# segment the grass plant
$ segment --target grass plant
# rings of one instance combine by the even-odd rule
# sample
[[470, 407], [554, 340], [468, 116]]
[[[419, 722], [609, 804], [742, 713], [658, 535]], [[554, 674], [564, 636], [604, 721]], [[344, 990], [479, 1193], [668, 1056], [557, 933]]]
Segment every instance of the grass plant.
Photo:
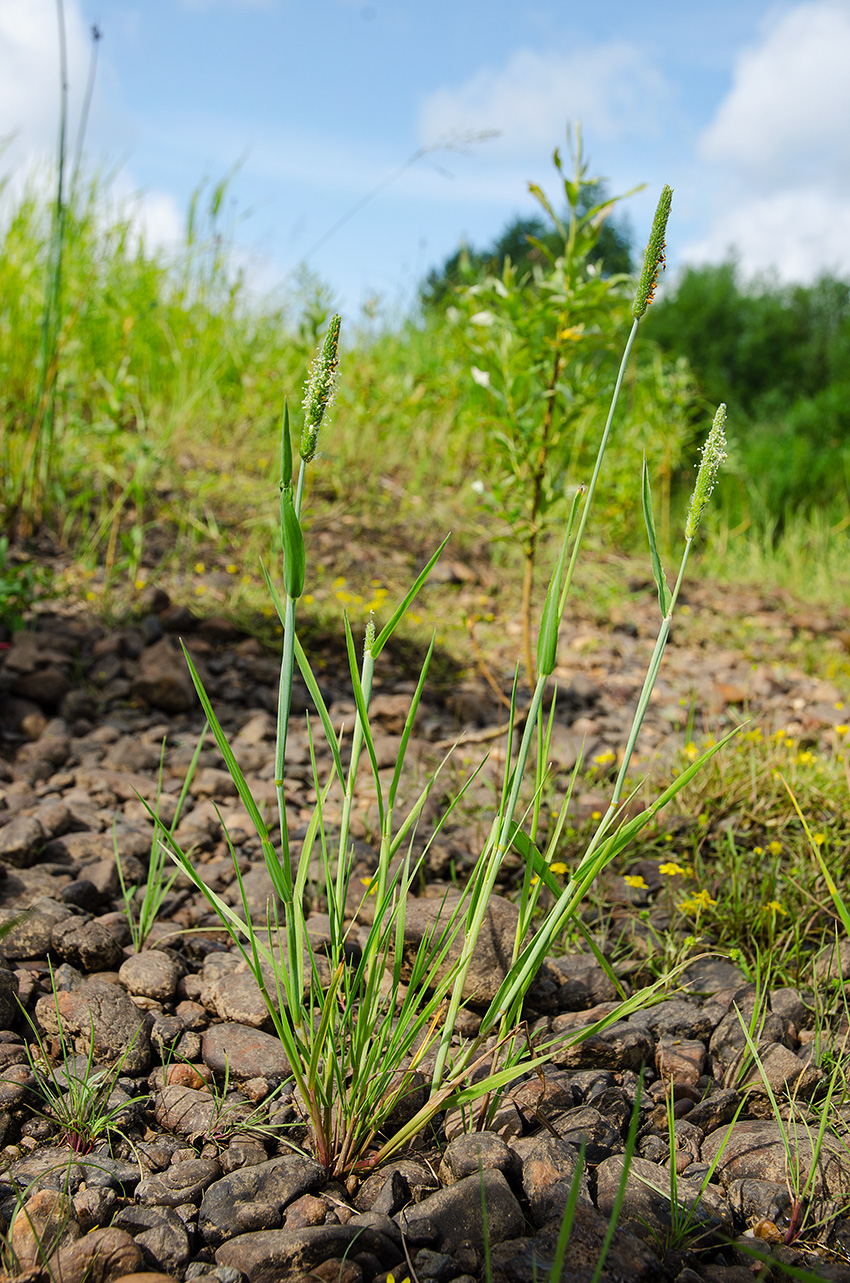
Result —
[[116, 1137], [127, 1141], [123, 1128], [128, 1102], [125, 1097], [115, 1103], [112, 1098], [132, 1043], [110, 1067], [95, 1068], [93, 1035], [89, 1040], [89, 1048], [85, 1056], [77, 1056], [66, 1034], [57, 1003], [56, 1010], [58, 1033], [52, 1049], [48, 1047], [36, 1025], [27, 1015], [34, 1042], [25, 1044], [35, 1095], [41, 1099], [42, 1107], [34, 1112], [56, 1127], [60, 1140], [80, 1155], [90, 1154], [100, 1142], [110, 1142]]
[[141, 897], [137, 894], [139, 887], [126, 885], [118, 848], [117, 837], [113, 832], [113, 845], [124, 910], [130, 930], [133, 947], [137, 953], [145, 947], [163, 904], [179, 874], [168, 857], [169, 844], [173, 840], [200, 758], [207, 732], [206, 727], [198, 740], [178, 797], [171, 823], [167, 826], [160, 820], [160, 806], [165, 740], [161, 752], [156, 803], [153, 808], [147, 807], [154, 825], [146, 880]]
[[[610, 803], [566, 885], [551, 870], [552, 847], [540, 852], [526, 826], [532, 823], [520, 797], [535, 745], [545, 745], [544, 695], [556, 662], [559, 629], [614, 417], [615, 393], [588, 492], [575, 495], [545, 602], [537, 645], [535, 682], [516, 757], [506, 760], [498, 803], [483, 850], [457, 903], [445, 910], [404, 975], [402, 965], [406, 904], [418, 871], [413, 842], [420, 813], [435, 783], [432, 775], [407, 813], [397, 819], [396, 808], [405, 757], [433, 652], [433, 641], [422, 666], [390, 780], [379, 771], [368, 713], [376, 662], [424, 584], [443, 548], [438, 548], [380, 630], [368, 620], [360, 659], [348, 615], [343, 624], [357, 716], [348, 740], [334, 727], [296, 629], [296, 609], [306, 585], [306, 553], [301, 521], [305, 479], [334, 392], [340, 323], [333, 319], [306, 389], [299, 470], [294, 474], [289, 414], [285, 409], [281, 445], [280, 518], [283, 594], [265, 569], [266, 582], [283, 628], [275, 771], [280, 828], [272, 838], [187, 652], [187, 662], [212, 734], [261, 841], [274, 892], [264, 923], [252, 918], [244, 894], [241, 915], [205, 886], [201, 873], [171, 841], [181, 870], [204, 892], [254, 975], [289, 1060], [317, 1157], [333, 1176], [377, 1165], [431, 1124], [444, 1109], [496, 1098], [503, 1087], [548, 1056], [546, 1046], [527, 1053], [520, 1031], [523, 1001], [539, 967], [594, 881], [701, 767], [699, 758], [636, 818], [624, 816], [626, 771], [663, 654], [677, 595], [701, 514], [723, 455], [723, 407], [717, 414], [698, 474], [686, 527], [685, 547], [674, 589], [668, 589], [658, 553], [647, 470], [643, 480], [644, 512], [662, 616], [658, 640]], [[512, 847], [520, 854], [524, 867], [512, 961], [472, 1040], [454, 1036], [472, 958], [501, 866]], [[312, 719], [308, 722], [317, 802], [296, 860], [292, 849], [286, 810], [285, 771], [291, 689], [296, 663], [312, 699], [334, 765], [326, 780], [318, 777]], [[377, 866], [369, 890], [375, 910], [359, 962], [349, 962], [345, 947], [353, 924], [345, 918], [353, 871], [348, 826], [360, 762], [373, 778], [379, 822]], [[325, 977], [307, 937], [304, 903], [310, 860], [317, 851], [331, 928]], [[635, 299], [632, 335], [652, 296], [661, 258], [670, 194], [665, 188]], [[593, 1032], [649, 1000], [643, 990], [593, 1027]], [[422, 1102], [400, 1125], [391, 1116], [402, 1101], [424, 1091]], [[553, 892], [554, 904], [535, 928], [531, 928], [543, 885]], [[332, 832], [323, 813], [333, 792], [339, 803], [338, 833]], [[508, 722], [519, 730], [515, 684]]]

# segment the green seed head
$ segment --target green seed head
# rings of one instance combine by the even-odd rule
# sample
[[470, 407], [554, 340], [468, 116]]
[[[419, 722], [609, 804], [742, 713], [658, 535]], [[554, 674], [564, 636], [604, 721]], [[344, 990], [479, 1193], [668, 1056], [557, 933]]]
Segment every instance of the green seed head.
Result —
[[641, 318], [652, 301], [658, 280], [658, 275], [665, 265], [665, 245], [666, 227], [670, 212], [673, 191], [669, 185], [664, 185], [655, 214], [632, 310], [635, 318]]
[[336, 374], [338, 366], [338, 351], [341, 317], [336, 313], [331, 319], [321, 351], [312, 365], [303, 402], [305, 417], [300, 446], [300, 454], [303, 461], [308, 462], [314, 458], [317, 447], [319, 431], [326, 413], [333, 401], [336, 393]]
[[692, 540], [697, 532], [703, 512], [710, 498], [720, 466], [727, 456], [725, 431], [726, 413], [726, 404], [721, 404], [718, 408], [710, 431], [702, 450], [702, 456], [695, 486], [689, 505], [685, 527], [685, 539]]

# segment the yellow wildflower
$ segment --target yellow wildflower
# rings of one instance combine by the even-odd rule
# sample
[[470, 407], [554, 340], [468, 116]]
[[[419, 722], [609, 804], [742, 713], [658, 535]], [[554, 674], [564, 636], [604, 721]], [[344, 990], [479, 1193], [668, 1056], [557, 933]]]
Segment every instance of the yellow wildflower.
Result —
[[639, 875], [624, 876], [624, 880], [629, 887], [636, 889], [648, 889], [648, 885], [643, 877]]
[[666, 876], [684, 876], [686, 870], [677, 863], [670, 861], [659, 866], [659, 873]]
[[702, 889], [680, 904], [679, 909], [685, 913], [694, 914], [700, 912], [705, 909], [716, 906], [717, 901], [711, 898], [706, 890]]

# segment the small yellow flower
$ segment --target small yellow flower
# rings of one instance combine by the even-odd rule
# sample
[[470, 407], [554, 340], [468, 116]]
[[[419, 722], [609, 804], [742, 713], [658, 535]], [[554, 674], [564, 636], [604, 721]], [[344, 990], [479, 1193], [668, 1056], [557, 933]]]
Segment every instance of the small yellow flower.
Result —
[[566, 875], [569, 871], [568, 867], [565, 863], [558, 861], [550, 864], [550, 870], [553, 874], [560, 875]]
[[693, 742], [689, 742], [684, 749], [684, 753], [690, 760], [694, 760], [698, 754], [698, 750], [696, 744]]
[[808, 765], [814, 760], [814, 754], [810, 751], [806, 750], [798, 753], [797, 759], [799, 764]]
[[834, 704], [835, 710], [839, 711], [843, 710], [845, 706], [844, 702], [839, 700]]
[[598, 765], [606, 765], [615, 761], [615, 754], [609, 750], [603, 752], [594, 756], [593, 762]]
[[628, 886], [637, 889], [648, 889], [648, 885], [643, 877], [639, 875], [632, 875], [630, 876], [625, 876], [624, 880]]
[[243, 586], [247, 586], [251, 584], [252, 580], [250, 574], [243, 574], [241, 578], [241, 582]]
[[784, 746], [787, 748], [794, 748], [794, 740], [790, 738], [786, 738], [784, 741]]
[[664, 836], [664, 841], [669, 843], [673, 841], [673, 835], [670, 833], [666, 833]]
[[819, 847], [825, 843], [826, 839], [826, 835], [822, 832], [818, 832], [813, 835], [813, 839], [815, 844]]
[[204, 573], [205, 569], [204, 563], [199, 561], [195, 563], [194, 568], [195, 573], [200, 574]]
[[235, 564], [231, 563], [226, 566], [226, 573], [230, 575], [237, 574], [238, 568]]
[[690, 914], [696, 914], [707, 908], [716, 906], [717, 901], [711, 898], [706, 890], [703, 889], [695, 893], [692, 897], [682, 902], [679, 907], [681, 911]]
[[377, 889], [377, 885], [373, 885], [375, 879], [371, 876], [366, 876], [359, 879], [360, 883], [366, 888], [368, 895], [374, 895]]
[[144, 580], [140, 579], [136, 579], [134, 582], [134, 586], [137, 591], [140, 591], [145, 588], [146, 585]]
[[194, 590], [196, 596], [200, 596], [204, 594], [206, 590], [206, 586], [202, 584], [196, 586]]
[[596, 810], [591, 813], [591, 820], [596, 821], [601, 820], [601, 811]]
[[769, 845], [769, 850], [772, 855], [777, 856], [782, 853], [782, 844], [776, 840], [772, 840]]
[[838, 735], [845, 736], [850, 728], [847, 724], [842, 723], [836, 725], [834, 729]]
[[787, 912], [778, 900], [773, 900], [766, 903], [760, 908], [763, 913], [770, 913], [774, 915], [779, 914], [787, 917]]
[[685, 869], [677, 863], [670, 861], [659, 866], [659, 873], [666, 876], [685, 876]]
[[753, 848], [753, 853], [757, 856], [762, 856], [764, 853], [764, 848], [758, 845]]

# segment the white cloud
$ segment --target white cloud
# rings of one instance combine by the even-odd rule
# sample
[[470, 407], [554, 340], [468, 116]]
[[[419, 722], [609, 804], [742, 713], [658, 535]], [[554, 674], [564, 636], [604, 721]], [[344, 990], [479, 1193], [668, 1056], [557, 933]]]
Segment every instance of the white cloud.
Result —
[[769, 29], [761, 46], [746, 51], [738, 60], [733, 86], [701, 140], [701, 155], [707, 160], [745, 169], [749, 181], [776, 188], [804, 178], [850, 185], [850, 6], [846, 0], [818, 0], [792, 8]]
[[[55, 0], [0, 0], [0, 137], [11, 138], [0, 159], [2, 171], [30, 167], [55, 156], [59, 122], [59, 45]], [[86, 78], [89, 55], [89, 36], [76, 0], [65, 0], [65, 20], [71, 103], [70, 119], [75, 124]]]
[[593, 48], [583, 48], [567, 54], [553, 53], [543, 54], [527, 49], [518, 50], [502, 69], [482, 68], [460, 86], [439, 88], [424, 99], [419, 114], [419, 135], [425, 146], [454, 131], [501, 129], [500, 155], [522, 155], [563, 137], [565, 122], [581, 120], [588, 136], [603, 142], [619, 141], [639, 134], [643, 139], [658, 132], [661, 107], [667, 102], [667, 88], [663, 79], [640, 50], [622, 41]]
[[682, 260], [697, 263], [722, 261], [734, 252], [746, 277], [774, 270], [784, 282], [810, 280], [821, 272], [834, 272], [840, 275], [850, 275], [850, 198], [836, 199], [834, 195], [818, 188], [798, 189], [739, 202], [717, 217], [706, 235], [684, 247]]
[[759, 44], [744, 51], [738, 58], [732, 85], [700, 139], [700, 186], [708, 195], [706, 229], [683, 250], [682, 258], [691, 261], [717, 261], [735, 252], [746, 275], [773, 269], [782, 280], [807, 280], [824, 271], [850, 272], [850, 61], [850, 2], [846, 0], [808, 0], [771, 16]]
[[172, 194], [163, 190], [152, 190], [135, 194], [120, 202], [131, 209], [134, 231], [149, 249], [165, 248], [170, 249], [182, 243], [185, 233], [185, 217]]

